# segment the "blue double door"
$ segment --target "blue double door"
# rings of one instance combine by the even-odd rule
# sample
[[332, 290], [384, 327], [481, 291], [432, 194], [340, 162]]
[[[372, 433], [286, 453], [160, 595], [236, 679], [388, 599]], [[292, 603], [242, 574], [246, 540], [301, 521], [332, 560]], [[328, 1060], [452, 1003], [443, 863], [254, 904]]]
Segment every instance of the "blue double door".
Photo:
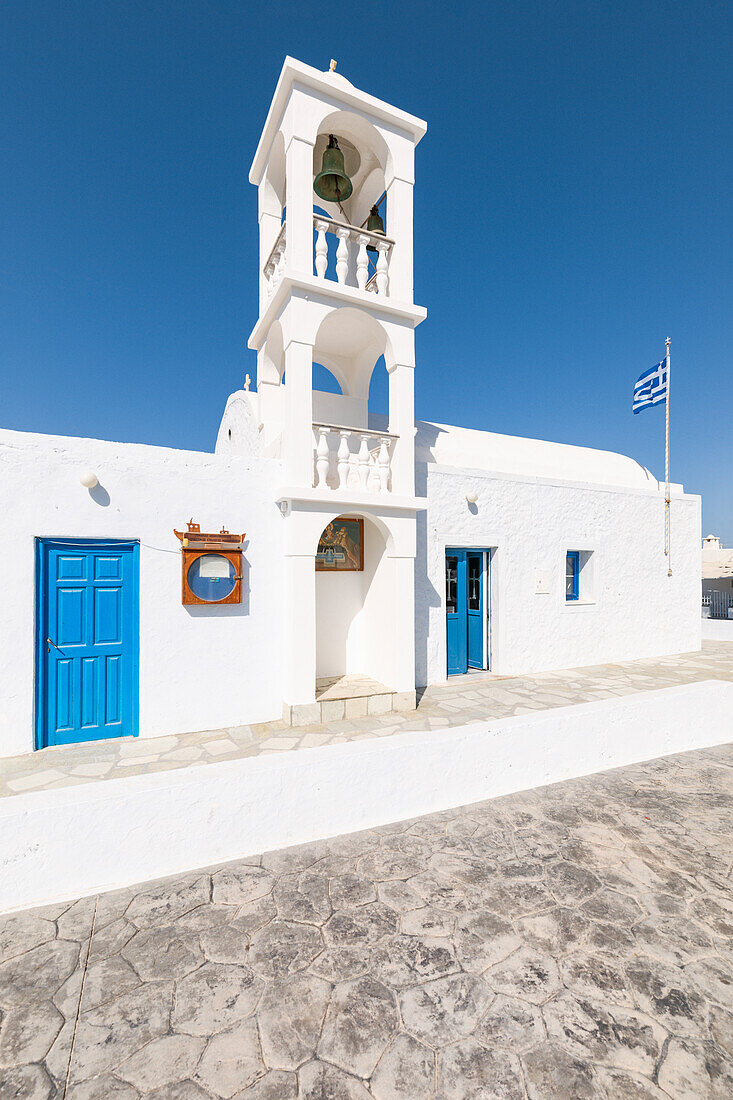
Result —
[[37, 619], [37, 748], [137, 734], [138, 709], [139, 600], [138, 593], [138, 543], [123, 541], [38, 540], [38, 564]]
[[445, 563], [446, 601], [447, 671], [449, 675], [467, 672], [469, 668], [483, 669], [488, 667], [488, 644], [487, 585], [489, 555], [487, 551], [460, 549], [446, 549]]

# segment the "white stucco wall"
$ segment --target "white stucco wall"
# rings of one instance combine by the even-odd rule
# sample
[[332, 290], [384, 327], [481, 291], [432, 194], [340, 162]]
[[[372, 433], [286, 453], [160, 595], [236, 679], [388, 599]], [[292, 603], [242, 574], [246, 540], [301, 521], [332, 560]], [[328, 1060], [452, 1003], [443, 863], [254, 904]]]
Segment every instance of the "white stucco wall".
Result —
[[[661, 491], [595, 485], [544, 478], [522, 478], [482, 471], [418, 464], [418, 492], [426, 490], [429, 503], [427, 515], [418, 518], [418, 558], [416, 564], [416, 677], [418, 685], [446, 679], [444, 563], [445, 546], [494, 548], [491, 572], [491, 629], [492, 671], [501, 674], [520, 674], [697, 650], [700, 646], [699, 565], [700, 499], [690, 495], [673, 495], [671, 508], [672, 576], [668, 577], [664, 546], [664, 500]], [[565, 553], [570, 549], [592, 552], [593, 589], [589, 599], [567, 604], [564, 595]], [[536, 595], [537, 571], [549, 575], [549, 593]], [[478, 494], [474, 506], [466, 502], [466, 491]]]
[[[0, 660], [0, 756], [31, 751], [34, 743], [34, 677], [35, 537], [138, 539], [140, 545], [140, 737], [224, 727], [280, 717], [282, 696], [278, 672], [282, 641], [282, 520], [275, 501], [280, 464], [254, 457], [215, 455], [103, 441], [0, 431], [0, 511], [13, 536], [2, 547], [3, 574], [9, 581], [4, 592]], [[184, 607], [181, 603], [181, 555], [173, 529], [183, 530], [191, 516], [205, 531], [247, 532], [243, 555], [245, 588], [242, 604], [219, 607]], [[95, 470], [101, 485], [90, 492], [80, 484], [79, 475], [85, 469]]]
[[[377, 826], [668, 754], [725, 743], [733, 737], [733, 684], [708, 681], [444, 730], [418, 731], [295, 751], [269, 754], [14, 795], [0, 800], [0, 912], [86, 895], [283, 847]], [[124, 844], [120, 843], [121, 821], [124, 825]]]

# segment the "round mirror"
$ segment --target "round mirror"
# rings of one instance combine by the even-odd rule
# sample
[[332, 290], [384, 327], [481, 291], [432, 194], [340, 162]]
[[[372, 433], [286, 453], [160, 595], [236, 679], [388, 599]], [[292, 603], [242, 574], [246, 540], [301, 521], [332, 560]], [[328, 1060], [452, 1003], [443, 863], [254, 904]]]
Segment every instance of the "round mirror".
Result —
[[233, 564], [221, 554], [203, 554], [194, 560], [188, 570], [187, 577], [188, 585], [191, 591], [198, 599], [208, 602], [218, 602], [231, 594], [236, 584], [236, 572]]

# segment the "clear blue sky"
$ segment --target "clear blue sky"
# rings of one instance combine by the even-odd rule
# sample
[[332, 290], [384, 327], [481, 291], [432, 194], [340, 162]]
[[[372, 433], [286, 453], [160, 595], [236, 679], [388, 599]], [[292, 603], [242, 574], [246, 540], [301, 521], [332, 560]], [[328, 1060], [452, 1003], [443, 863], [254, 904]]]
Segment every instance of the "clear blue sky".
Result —
[[417, 154], [415, 262], [416, 300], [430, 311], [418, 333], [417, 416], [424, 418], [623, 451], [662, 474], [664, 417], [661, 407], [633, 417], [630, 409], [633, 380], [663, 355], [665, 336], [672, 337], [672, 475], [703, 496], [703, 525], [733, 544], [733, 308], [733, 104], [732, 87], [733, 8], [728, 0], [504, 2], [323, 4], [198, 0], [29, 0], [2, 5], [0, 37], [0, 425], [13, 428], [211, 450], [226, 397], [255, 366], [245, 345], [256, 311], [256, 194], [246, 174], [285, 54], [325, 69], [332, 56], [352, 83], [428, 120], [429, 130]]

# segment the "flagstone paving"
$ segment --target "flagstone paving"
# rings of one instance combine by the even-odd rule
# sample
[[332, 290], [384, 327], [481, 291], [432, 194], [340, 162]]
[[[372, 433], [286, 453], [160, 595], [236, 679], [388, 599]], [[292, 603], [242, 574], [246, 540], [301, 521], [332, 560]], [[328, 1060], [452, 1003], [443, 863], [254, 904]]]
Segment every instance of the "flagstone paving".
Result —
[[730, 1098], [733, 1094], [733, 745], [669, 757], [356, 834], [280, 851], [124, 890], [0, 918], [0, 1096], [5, 1100], [212, 1100], [480, 1100]]
[[390, 736], [395, 733], [447, 728], [488, 719], [495, 719], [711, 679], [733, 681], [733, 641], [704, 641], [701, 652], [553, 672], [522, 677], [500, 678], [483, 672], [453, 678], [446, 684], [432, 686], [422, 693], [417, 709], [299, 727], [273, 722], [155, 738], [128, 738], [48, 749], [0, 760], [0, 797], [38, 790], [92, 782], [225, 760], [346, 742], [350, 740]]

